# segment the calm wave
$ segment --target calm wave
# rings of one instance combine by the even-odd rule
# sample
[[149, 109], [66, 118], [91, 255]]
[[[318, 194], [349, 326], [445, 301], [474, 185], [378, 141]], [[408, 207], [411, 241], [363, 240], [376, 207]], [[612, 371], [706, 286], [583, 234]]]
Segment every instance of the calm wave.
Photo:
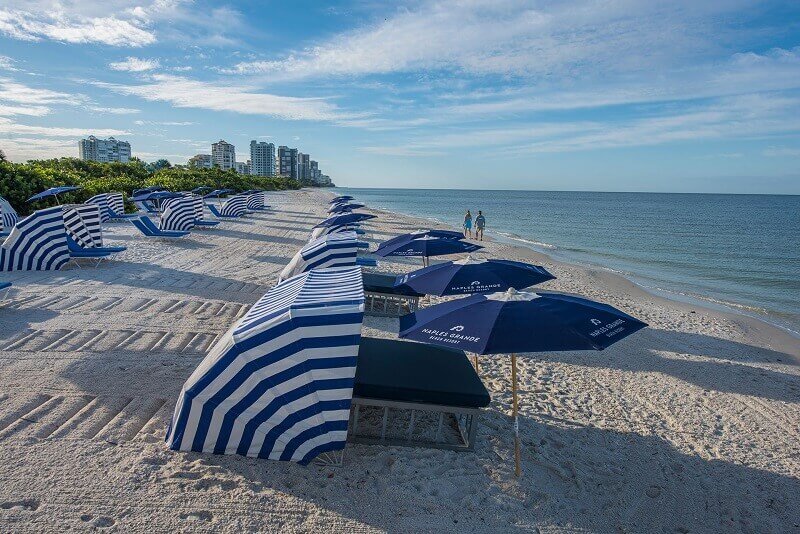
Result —
[[605, 267], [628, 275], [644, 286], [717, 303], [760, 315], [794, 330], [800, 329], [800, 196], [569, 192], [372, 189], [338, 188], [373, 207], [429, 219], [460, 227], [466, 209], [483, 211], [487, 219], [487, 232], [510, 238], [561, 259]]

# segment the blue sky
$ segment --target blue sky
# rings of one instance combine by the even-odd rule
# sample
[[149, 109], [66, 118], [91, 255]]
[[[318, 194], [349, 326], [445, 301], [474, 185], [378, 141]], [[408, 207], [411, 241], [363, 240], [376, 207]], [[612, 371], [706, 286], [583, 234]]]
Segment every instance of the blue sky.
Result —
[[516, 1], [307, 2], [152, 0], [57, 1], [45, 0], [0, 0], [0, 146], [12, 160], [77, 155], [77, 139], [89, 134], [130, 140], [134, 154], [148, 161], [164, 157], [177, 163], [210, 150], [210, 143], [221, 138], [237, 145], [237, 160], [246, 160], [251, 138], [289, 145], [311, 154], [339, 186], [394, 187], [800, 193], [800, 2], [726, 1]]

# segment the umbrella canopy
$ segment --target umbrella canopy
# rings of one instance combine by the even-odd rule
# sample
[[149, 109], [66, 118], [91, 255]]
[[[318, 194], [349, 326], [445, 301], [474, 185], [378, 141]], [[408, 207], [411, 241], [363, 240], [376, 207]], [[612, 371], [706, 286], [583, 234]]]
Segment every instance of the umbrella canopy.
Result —
[[506, 292], [472, 296], [432, 306], [400, 318], [400, 337], [456, 348], [479, 354], [502, 354], [522, 352], [543, 352], [573, 350], [601, 350], [646, 326], [643, 322], [611, 306], [579, 297], [555, 293], [518, 292], [512, 288]]
[[179, 193], [172, 192], [166, 191], [155, 191], [151, 192], [140, 193], [139, 195], [132, 197], [131, 201], [132, 200], [136, 202], [146, 201], [163, 200], [165, 199], [182, 197], [183, 195]]
[[427, 236], [427, 235], [416, 238], [409, 233], [406, 238], [392, 243], [382, 243], [373, 254], [383, 257], [395, 256], [400, 257], [426, 257], [459, 253], [467, 253], [476, 251], [482, 249], [482, 246], [454, 239], [449, 239]]
[[332, 216], [313, 227], [316, 228], [340, 226], [351, 224], [357, 222], [376, 218], [375, 215], [359, 213], [347, 213], [345, 214]]
[[49, 196], [55, 196], [57, 200], [57, 195], [67, 192], [74, 191], [82, 188], [78, 186], [61, 186], [59, 187], [53, 187], [41, 192], [34, 195], [27, 200], [27, 202], [31, 202], [45, 198]]
[[211, 191], [211, 192], [204, 195], [204, 198], [214, 198], [234, 192], [234, 190], [230, 189], [219, 189]]
[[201, 186], [195, 188], [191, 190], [192, 193], [197, 194], [202, 194], [213, 190], [213, 188], [205, 186]]
[[245, 455], [306, 464], [322, 453], [342, 450], [345, 446], [364, 309], [363, 281], [359, 267], [312, 270], [280, 283], [267, 292], [214, 346], [182, 387], [167, 435], [167, 445], [174, 450]]
[[647, 326], [645, 323], [611, 306], [575, 296], [552, 293], [519, 292], [510, 288], [507, 292], [484, 295], [475, 295], [426, 308], [400, 318], [400, 337], [448, 347], [457, 348], [479, 354], [504, 354], [511, 353], [514, 431], [515, 437], [515, 475], [521, 474], [521, 450], [519, 434], [516, 359], [516, 352], [544, 352], [574, 350], [601, 350]]
[[478, 293], [484, 293], [505, 291], [510, 288], [521, 289], [556, 278], [542, 267], [521, 262], [499, 259], [476, 259], [469, 256], [465, 259], [433, 265], [398, 277], [395, 286], [419, 293], [439, 296]]
[[343, 195], [332, 198], [330, 201], [331, 204], [342, 201], [346, 201], [353, 200], [354, 197], [347, 195]]
[[140, 195], [157, 191], [163, 191], [166, 189], [162, 186], [158, 185], [156, 186], [151, 186], [144, 188], [137, 189], [132, 192], [133, 197]]
[[352, 203], [347, 203], [343, 204], [336, 204], [329, 208], [328, 213], [335, 213], [348, 212], [360, 208], [364, 207], [364, 204]]
[[464, 239], [464, 234], [461, 232], [446, 230], [424, 229], [419, 229], [410, 233], [402, 234], [389, 239], [383, 242], [380, 246], [388, 245], [400, 241], [410, 239], [415, 239], [426, 236], [439, 238], [460, 240]]

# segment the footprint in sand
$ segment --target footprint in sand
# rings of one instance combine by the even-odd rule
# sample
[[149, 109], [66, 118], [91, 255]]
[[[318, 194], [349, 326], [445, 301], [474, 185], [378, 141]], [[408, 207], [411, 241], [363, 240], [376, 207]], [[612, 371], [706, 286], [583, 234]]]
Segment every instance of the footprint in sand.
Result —
[[7, 501], [0, 504], [0, 509], [9, 510], [23, 510], [34, 511], [38, 509], [40, 504], [38, 500], [32, 499], [23, 499], [25, 500], [11, 501]]
[[213, 518], [213, 514], [208, 511], [202, 510], [200, 511], [195, 511], [182, 514], [181, 513], [179, 517], [183, 520], [190, 521], [196, 521], [211, 522]]
[[115, 525], [116, 521], [112, 518], [103, 516], [100, 516], [94, 523], [95, 528], [109, 528]]

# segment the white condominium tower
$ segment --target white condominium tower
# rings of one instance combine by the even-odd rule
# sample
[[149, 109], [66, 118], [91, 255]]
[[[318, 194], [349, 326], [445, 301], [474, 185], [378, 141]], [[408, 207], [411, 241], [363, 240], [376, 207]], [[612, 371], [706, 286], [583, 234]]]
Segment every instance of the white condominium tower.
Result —
[[125, 163], [130, 161], [131, 153], [131, 148], [129, 143], [125, 141], [119, 141], [112, 137], [105, 139], [99, 139], [92, 135], [85, 139], [79, 140], [79, 155], [80, 159], [101, 162], [121, 162]]
[[235, 154], [235, 149], [234, 145], [228, 143], [223, 140], [221, 140], [212, 144], [212, 157], [213, 163], [223, 170], [227, 170], [235, 168], [236, 159]]
[[250, 173], [254, 175], [263, 176], [276, 176], [276, 152], [274, 143], [260, 142], [252, 140], [250, 144]]

